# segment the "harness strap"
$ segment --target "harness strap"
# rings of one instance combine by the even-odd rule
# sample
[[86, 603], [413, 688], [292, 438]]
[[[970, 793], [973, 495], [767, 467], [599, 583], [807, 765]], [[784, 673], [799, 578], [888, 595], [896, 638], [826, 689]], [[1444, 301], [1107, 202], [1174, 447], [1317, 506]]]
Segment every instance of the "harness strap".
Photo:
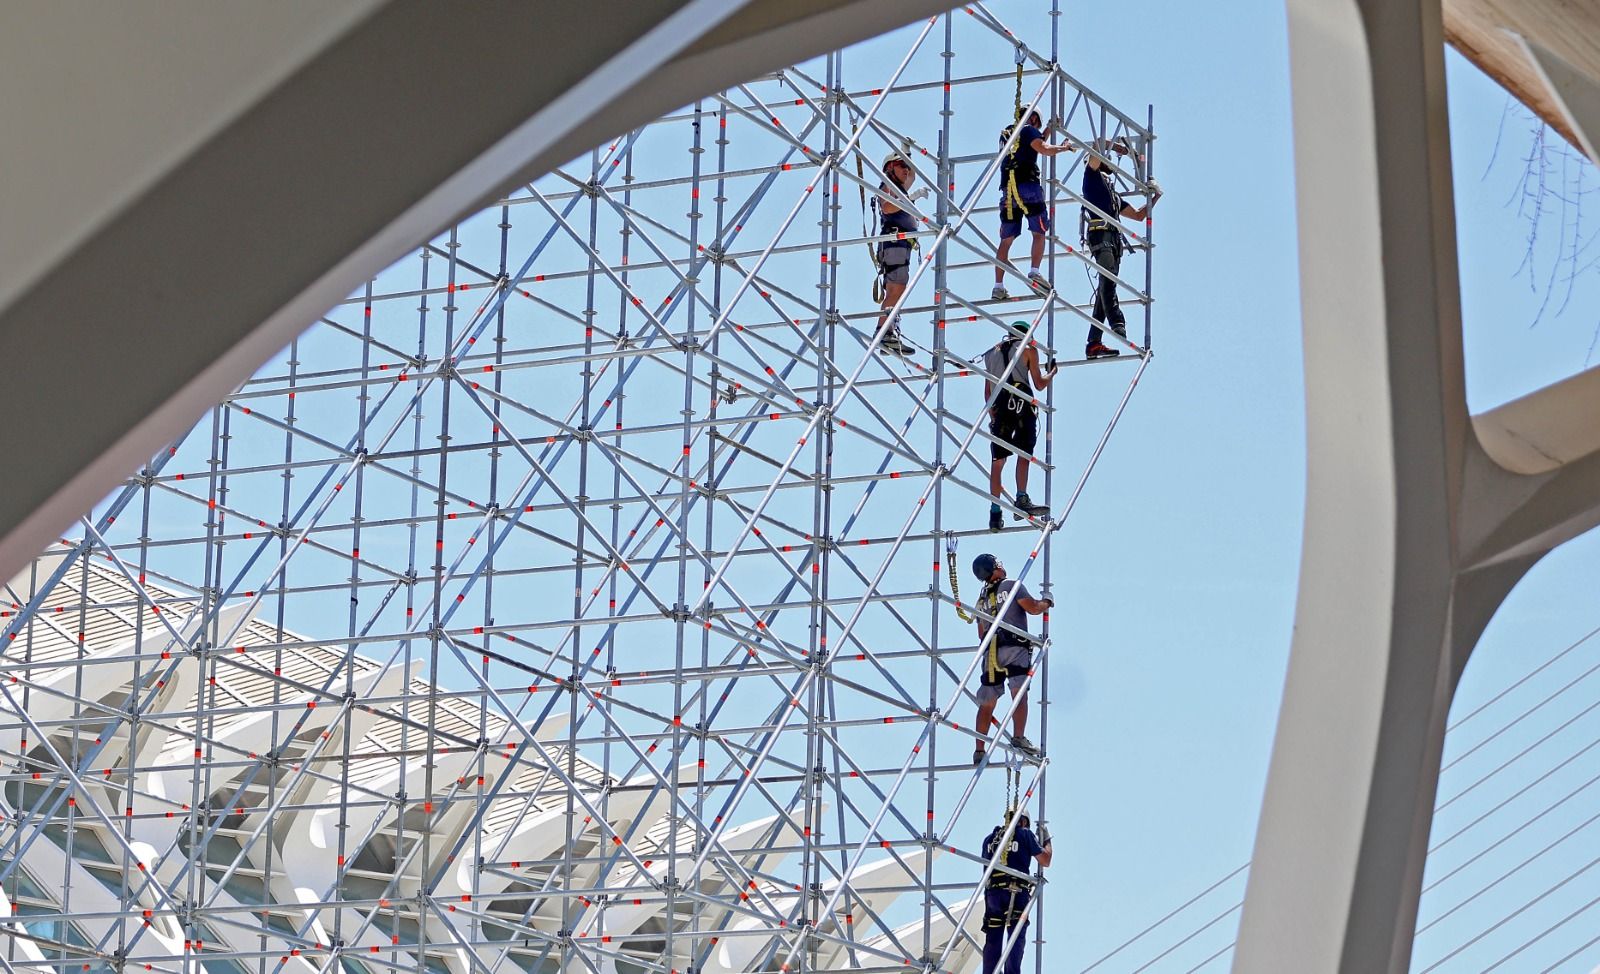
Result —
[[964, 622], [972, 622], [974, 617], [969, 614], [962, 605], [959, 594], [958, 573], [956, 562], [957, 536], [952, 532], [947, 535], [946, 544], [946, 565], [952, 591], [952, 597], [955, 602], [955, 610], [959, 619]]
[[1012, 166], [1008, 172], [1007, 185], [1005, 197], [1006, 211], [1005, 219], [1014, 219], [1018, 209], [1022, 217], [1027, 215], [1026, 205], [1021, 196], [1016, 179], [1016, 161], [1021, 139], [1020, 129], [1023, 115], [1022, 94], [1025, 55], [1019, 45], [1016, 55], [1016, 65], [1013, 132], [1016, 136], [1010, 152]]
[[[990, 634], [989, 644], [985, 661], [985, 682], [992, 686], [1002, 684], [1005, 678], [1007, 668], [999, 660], [1000, 638], [1004, 634], [1004, 630], [996, 630]], [[999, 622], [995, 615], [998, 608], [997, 587], [986, 582], [980, 597], [980, 604], [991, 618], [990, 626], [992, 630]]]

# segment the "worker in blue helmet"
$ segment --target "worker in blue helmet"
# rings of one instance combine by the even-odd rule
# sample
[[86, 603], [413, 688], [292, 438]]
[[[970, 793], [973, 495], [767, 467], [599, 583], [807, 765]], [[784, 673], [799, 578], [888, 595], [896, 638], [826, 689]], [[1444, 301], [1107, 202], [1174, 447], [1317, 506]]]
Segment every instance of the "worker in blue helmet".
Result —
[[[1048, 834], [1034, 835], [1028, 815], [1022, 814], [1007, 843], [1005, 835], [1008, 823], [1002, 820], [983, 842], [982, 853], [984, 863], [994, 862], [996, 867], [990, 873], [984, 892], [984, 918], [983, 974], [1020, 974], [1024, 943], [1029, 923], [1025, 917], [1034, 889], [1034, 880], [1029, 877], [1035, 860], [1042, 869], [1051, 863], [1053, 852]], [[1012, 945], [1002, 960], [1002, 950], [1008, 937], [1012, 938]]]
[[[1033, 641], [1028, 632], [1026, 615], [1044, 615], [1053, 605], [1052, 598], [1034, 599], [1022, 583], [1007, 578], [1003, 564], [993, 554], [985, 553], [975, 558], [972, 565], [973, 573], [983, 584], [973, 613], [983, 654], [976, 723], [978, 738], [973, 759], [975, 765], [981, 764], [985, 755], [985, 742], [993, 722], [993, 714], [1003, 686], [1009, 686], [1012, 696], [1018, 697], [1031, 670]], [[1029, 756], [1037, 756], [1039, 750], [1025, 735], [1028, 707], [1027, 698], [1016, 699], [1009, 738], [1012, 747]], [[991, 629], [995, 630], [993, 639], [985, 641]], [[1016, 593], [1007, 607], [1006, 599]]]
[[[984, 354], [985, 402], [989, 402], [991, 444], [989, 529], [996, 532], [1003, 528], [1003, 513], [1000, 505], [1003, 471], [1006, 460], [1015, 453], [1016, 519], [1031, 518], [1048, 514], [1048, 506], [1034, 503], [1028, 493], [1029, 472], [1038, 432], [1037, 392], [1047, 388], [1057, 368], [1052, 358], [1047, 364], [1041, 363], [1040, 353], [1034, 341], [1023, 342], [1030, 330], [1028, 321], [1013, 321], [1006, 336]], [[998, 381], [1000, 388], [996, 393], [993, 384]]]

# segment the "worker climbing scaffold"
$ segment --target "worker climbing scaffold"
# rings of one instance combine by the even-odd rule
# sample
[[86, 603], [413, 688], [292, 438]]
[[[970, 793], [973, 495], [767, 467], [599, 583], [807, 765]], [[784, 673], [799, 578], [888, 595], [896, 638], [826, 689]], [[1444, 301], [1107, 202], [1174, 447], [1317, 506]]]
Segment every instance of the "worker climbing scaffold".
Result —
[[[878, 272], [873, 294], [881, 309], [876, 328], [883, 330], [891, 310], [899, 303], [908, 283], [911, 258], [916, 245], [916, 219], [902, 204], [912, 203], [930, 194], [926, 187], [913, 191], [914, 170], [907, 156], [896, 150], [885, 159], [881, 168], [884, 178], [872, 203], [879, 214], [878, 235], [890, 237], [879, 242], [873, 253]], [[897, 355], [909, 354], [910, 348], [902, 339], [897, 316], [888, 326], [879, 345], [882, 350]]]
[[1121, 217], [1144, 221], [1160, 196], [1159, 185], [1150, 180], [1150, 196], [1145, 205], [1137, 208], [1124, 202], [1118, 190], [1115, 174], [1105, 153], [1127, 156], [1131, 151], [1124, 141], [1097, 140], [1087, 156], [1082, 181], [1081, 240], [1100, 269], [1094, 294], [1093, 317], [1086, 335], [1085, 357], [1091, 359], [1119, 356], [1120, 350], [1106, 343], [1102, 333], [1105, 325], [1120, 338], [1126, 338], [1126, 322], [1119, 300], [1117, 279], [1125, 246]]
[[1033, 640], [1027, 630], [1026, 615], [1042, 615], [1054, 605], [1052, 598], [1034, 599], [1021, 582], [1008, 579], [1002, 562], [992, 554], [984, 553], [973, 559], [972, 572], [984, 584], [976, 601], [975, 621], [978, 627], [979, 645], [984, 654], [977, 700], [976, 730], [978, 737], [973, 758], [974, 765], [981, 765], [985, 756], [985, 742], [992, 724], [995, 707], [1004, 686], [1008, 686], [1013, 697], [1012, 726], [1008, 739], [1012, 748], [1030, 757], [1037, 757], [1040, 751], [1025, 735], [1029, 702], [1022, 692], [1032, 665]]
[[1022, 87], [1025, 53], [1020, 46], [1017, 51], [1016, 93], [1012, 124], [1001, 132], [1000, 143], [1005, 152], [1000, 169], [1000, 239], [996, 255], [995, 284], [991, 295], [994, 300], [1005, 300], [1011, 297], [1004, 284], [1012, 242], [1020, 235], [1024, 219], [1033, 235], [1027, 283], [1039, 294], [1048, 294], [1052, 287], [1041, 270], [1051, 226], [1047, 200], [1042, 183], [1039, 158], [1072, 151], [1074, 146], [1050, 144], [1044, 137], [1059, 125], [1053, 118], [1049, 126], [1043, 125], [1039, 112], [1033, 111], [1023, 118]]
[[984, 888], [983, 943], [983, 974], [1020, 974], [1035, 882], [1030, 876], [1034, 862], [1042, 869], [1049, 866], [1054, 855], [1048, 831], [1036, 836], [1031, 827], [1031, 818], [1013, 806], [984, 840], [981, 852], [988, 869], [988, 880]]
[[1041, 364], [1040, 352], [1031, 337], [1032, 328], [1027, 321], [1011, 322], [1009, 334], [984, 354], [985, 383], [984, 390], [985, 402], [989, 403], [991, 444], [989, 529], [996, 532], [1004, 527], [1001, 504], [1003, 471], [1006, 459], [1016, 453], [1016, 519], [1039, 517], [1048, 513], [1048, 506], [1034, 503], [1028, 495], [1029, 470], [1038, 435], [1038, 409], [1035, 391], [1045, 391], [1057, 370], [1053, 359]]

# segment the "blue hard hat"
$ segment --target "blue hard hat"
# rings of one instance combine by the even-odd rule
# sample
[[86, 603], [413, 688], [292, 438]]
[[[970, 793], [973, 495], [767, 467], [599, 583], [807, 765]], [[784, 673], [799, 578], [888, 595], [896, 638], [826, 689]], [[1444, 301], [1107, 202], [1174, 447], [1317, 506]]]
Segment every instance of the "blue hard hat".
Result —
[[984, 553], [977, 556], [972, 563], [972, 570], [975, 576], [981, 581], [987, 582], [999, 563], [994, 555], [989, 553]]

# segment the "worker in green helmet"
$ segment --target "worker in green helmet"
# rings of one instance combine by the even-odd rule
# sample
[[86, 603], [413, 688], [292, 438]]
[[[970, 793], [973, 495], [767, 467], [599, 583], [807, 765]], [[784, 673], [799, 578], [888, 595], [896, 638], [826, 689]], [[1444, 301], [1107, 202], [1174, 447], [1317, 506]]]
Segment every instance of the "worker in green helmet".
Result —
[[1008, 457], [1016, 455], [1016, 520], [1048, 514], [1048, 506], [1033, 503], [1028, 493], [1029, 468], [1038, 433], [1038, 412], [1035, 391], [1042, 391], [1048, 387], [1056, 369], [1053, 359], [1042, 365], [1037, 345], [1031, 341], [1024, 342], [1030, 327], [1028, 321], [1011, 322], [1008, 334], [984, 354], [985, 402], [989, 403], [991, 444], [989, 529], [999, 531], [1004, 526], [1001, 502], [1003, 468]]

